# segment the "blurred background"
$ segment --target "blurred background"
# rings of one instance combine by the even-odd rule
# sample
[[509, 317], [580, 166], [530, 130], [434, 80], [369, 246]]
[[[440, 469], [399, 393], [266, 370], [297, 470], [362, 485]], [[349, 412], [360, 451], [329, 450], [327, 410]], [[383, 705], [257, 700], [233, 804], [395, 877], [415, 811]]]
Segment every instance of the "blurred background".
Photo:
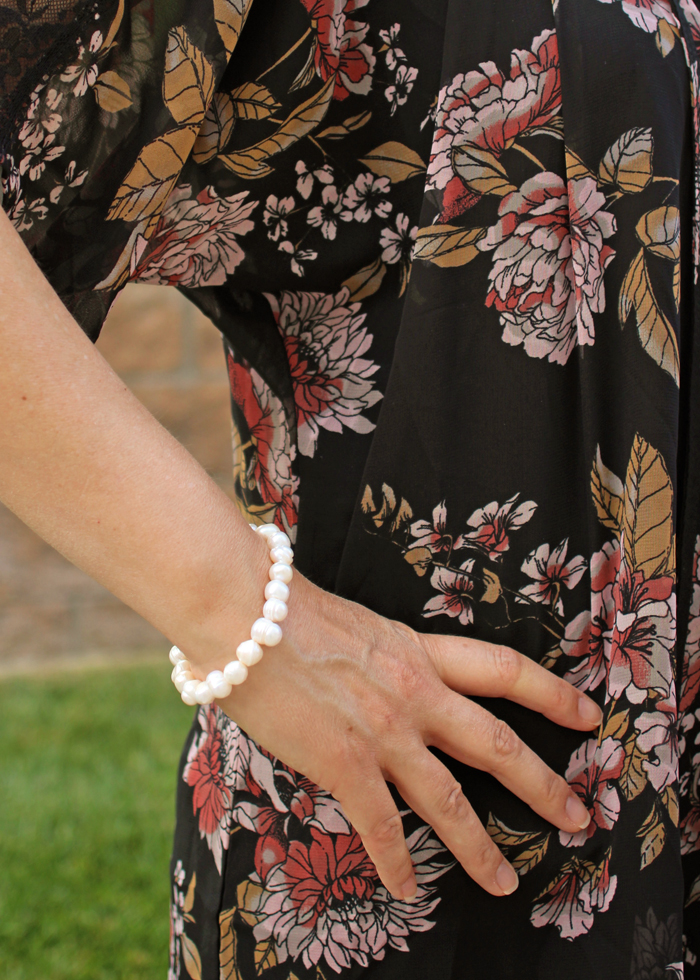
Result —
[[[169, 858], [173, 827], [177, 764], [193, 717], [171, 686], [166, 640], [144, 620], [60, 556], [0, 505], [0, 888], [0, 977], [12, 980], [166, 980], [169, 936]], [[132, 284], [118, 296], [97, 347], [147, 408], [179, 439], [228, 494], [232, 484], [229, 390], [220, 336], [211, 323], [174, 289]]]

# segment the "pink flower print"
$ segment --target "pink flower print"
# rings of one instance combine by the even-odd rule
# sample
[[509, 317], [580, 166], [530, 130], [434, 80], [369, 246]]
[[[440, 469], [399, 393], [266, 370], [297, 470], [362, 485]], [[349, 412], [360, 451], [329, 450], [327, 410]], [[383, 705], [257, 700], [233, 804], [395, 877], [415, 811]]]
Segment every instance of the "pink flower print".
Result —
[[311, 172], [308, 171], [306, 165], [303, 161], [299, 160], [295, 166], [295, 171], [298, 176], [296, 184], [297, 191], [304, 200], [308, 200], [312, 192], [315, 180], [317, 180], [324, 185], [333, 183], [334, 178], [333, 171], [330, 165], [325, 164], [320, 168]]
[[653, 758], [644, 761], [643, 766], [651, 783], [657, 792], [661, 793], [678, 779], [678, 767], [679, 755], [677, 721], [674, 695], [672, 701], [656, 703], [658, 710], [643, 713], [634, 721], [637, 732], [637, 746], [647, 754], [653, 753]]
[[410, 529], [414, 539], [408, 547], [413, 548], [423, 547], [427, 548], [434, 554], [438, 554], [443, 551], [449, 551], [452, 545], [452, 539], [446, 532], [446, 522], [447, 518], [445, 501], [434, 508], [432, 516], [432, 524], [424, 519], [413, 523]]
[[298, 480], [293, 471], [295, 448], [291, 443], [283, 405], [255, 370], [238, 363], [229, 354], [228, 361], [229, 380], [232, 399], [244, 416], [255, 451], [254, 462], [249, 478], [257, 489], [264, 503], [275, 507], [274, 522], [282, 525], [293, 540], [295, 539], [298, 509]]
[[443, 846], [433, 838], [428, 827], [421, 827], [407, 838], [418, 885], [417, 897], [413, 903], [394, 900], [382, 885], [356, 833], [327, 835], [313, 828], [310, 846], [298, 841], [291, 841], [287, 860], [271, 871], [256, 910], [259, 920], [253, 931], [257, 942], [273, 937], [279, 962], [301, 959], [307, 970], [324, 961], [336, 974], [356, 963], [366, 969], [372, 960], [383, 960], [387, 948], [409, 951], [407, 939], [411, 932], [426, 932], [435, 924], [426, 918], [440, 902], [430, 884], [452, 867]]
[[630, 703], [641, 704], [649, 695], [650, 690], [656, 691], [666, 699], [670, 697], [673, 684], [672, 655], [675, 647], [676, 625], [673, 580], [667, 575], [645, 581], [643, 571], [632, 572], [623, 556], [613, 590], [615, 617], [610, 648], [608, 675], [608, 693], [615, 700], [625, 694]]
[[353, 184], [350, 184], [343, 195], [341, 217], [345, 221], [357, 221], [365, 224], [374, 214], [383, 219], [387, 218], [393, 206], [384, 196], [390, 192], [390, 180], [386, 177], [376, 177], [368, 172], [358, 176]]
[[455, 542], [455, 550], [471, 546], [484, 551], [492, 561], [499, 561], [510, 546], [509, 533], [519, 528], [529, 521], [537, 508], [535, 501], [526, 501], [516, 506], [519, 496], [518, 492], [501, 506], [495, 501], [475, 510], [466, 522], [472, 530], [460, 535]]
[[619, 542], [605, 543], [601, 551], [594, 553], [591, 560], [591, 610], [583, 612], [568, 625], [561, 646], [566, 655], [579, 660], [576, 666], [569, 670], [565, 676], [566, 680], [582, 690], [593, 690], [606, 678], [615, 613], [613, 587], [619, 568], [621, 555]]
[[401, 213], [396, 216], [396, 230], [386, 227], [380, 234], [380, 244], [383, 250], [382, 259], [388, 264], [394, 264], [401, 261], [408, 264], [417, 233], [417, 226], [410, 227], [410, 220], [405, 214]]
[[539, 895], [534, 904], [530, 920], [535, 927], [555, 925], [563, 939], [572, 940], [589, 932], [593, 924], [595, 912], [605, 913], [609, 908], [616, 891], [617, 877], [609, 874], [609, 852], [600, 865], [596, 866], [590, 862], [573, 859], [565, 864], [558, 875], [545, 891]]
[[439, 94], [435, 131], [428, 169], [427, 186], [443, 192], [441, 221], [448, 222], [475, 204], [481, 195], [471, 190], [454, 171], [452, 149], [469, 144], [499, 157], [523, 133], [547, 125], [561, 110], [559, 56], [556, 33], [549, 29], [533, 39], [531, 51], [517, 50], [512, 51], [510, 76], [506, 79], [493, 62], [485, 62], [475, 70], [457, 75]]
[[139, 234], [131, 260], [131, 279], [152, 284], [177, 285], [191, 287], [223, 285], [245, 257], [238, 239], [253, 230], [254, 224], [250, 217], [258, 202], [248, 200], [248, 190], [221, 199], [212, 186], [205, 188], [193, 199], [191, 185], [182, 185], [175, 188], [167, 201], [155, 231], [149, 241]]
[[387, 30], [380, 30], [379, 34], [385, 45], [385, 60], [387, 67], [390, 71], [394, 71], [399, 63], [406, 60], [404, 52], [397, 44], [400, 27], [400, 23], [395, 23], [392, 27]]
[[381, 399], [382, 394], [374, 388], [373, 376], [379, 367], [364, 356], [371, 346], [373, 338], [364, 325], [366, 315], [361, 312], [361, 303], [349, 303], [349, 290], [343, 287], [336, 295], [310, 292], [282, 292], [278, 298], [270, 294], [266, 294], [285, 344], [293, 383], [297, 418], [299, 451], [310, 458], [315, 453], [320, 427], [340, 434], [345, 426], [359, 433], [369, 433], [376, 427], [362, 414]]
[[597, 828], [610, 830], [618, 818], [620, 810], [620, 801], [617, 788], [612, 784], [621, 774], [626, 754], [620, 741], [611, 737], [606, 737], [599, 746], [596, 739], [590, 739], [572, 755], [566, 774], [566, 780], [588, 808], [591, 815], [591, 821], [587, 828], [574, 834], [559, 831], [560, 841], [564, 847], [581, 846], [595, 833]]
[[696, 539], [692, 575], [693, 588], [685, 646], [679, 696], [679, 710], [682, 715], [691, 708], [700, 690], [700, 534]]
[[489, 277], [491, 284], [485, 304], [499, 311], [504, 341], [512, 345], [523, 345], [527, 355], [565, 364], [576, 344], [592, 344], [594, 340], [593, 312], [603, 312], [605, 305], [603, 272], [616, 253], [602, 241], [616, 231], [614, 216], [601, 210], [606, 200], [591, 177], [569, 181], [568, 191], [560, 175], [544, 172], [526, 181], [519, 190], [506, 195], [499, 206], [499, 219], [478, 245], [484, 251], [494, 249], [493, 264]]
[[393, 116], [399, 106], [405, 104], [417, 77], [418, 71], [403, 64], [398, 67], [395, 76], [394, 83], [386, 88], [385, 95], [391, 106], [390, 114]]
[[293, 196], [286, 197], [278, 200], [277, 195], [269, 195], [266, 202], [263, 217], [263, 222], [269, 229], [267, 234], [269, 239], [276, 241], [281, 238], [286, 238], [288, 231], [288, 223], [286, 219], [294, 207], [295, 203]]
[[320, 227], [323, 237], [329, 240], [334, 240], [337, 232], [337, 217], [342, 208], [342, 204], [335, 186], [329, 185], [322, 188], [322, 205], [312, 208], [307, 214], [307, 223], [314, 227]]
[[664, 21], [677, 28], [681, 27], [672, 9], [671, 0], [599, 0], [599, 2], [610, 4], [620, 2], [625, 13], [637, 27], [648, 33], [656, 33], [660, 21]]
[[570, 590], [578, 584], [587, 566], [585, 559], [580, 554], [565, 564], [568, 546], [568, 538], [550, 553], [550, 545], [542, 544], [536, 551], [531, 552], [521, 566], [521, 570], [535, 581], [520, 590], [522, 595], [527, 595], [533, 600], [553, 607], [559, 615], [563, 615], [563, 602], [561, 598], [561, 590], [563, 586]]
[[351, 93], [367, 96], [371, 89], [375, 58], [372, 48], [365, 41], [369, 26], [351, 19], [358, 9], [364, 6], [367, 0], [300, 0], [310, 16], [314, 36], [313, 59], [317, 74], [324, 82], [335, 74], [334, 99], [343, 101]]
[[460, 571], [439, 567], [434, 568], [431, 578], [431, 584], [433, 588], [438, 590], [440, 594], [429, 600], [425, 605], [422, 613], [423, 617], [428, 618], [443, 614], [457, 619], [463, 626], [467, 626], [474, 621], [472, 601], [473, 601], [474, 581], [469, 574], [473, 569], [475, 560], [471, 559], [462, 565]]

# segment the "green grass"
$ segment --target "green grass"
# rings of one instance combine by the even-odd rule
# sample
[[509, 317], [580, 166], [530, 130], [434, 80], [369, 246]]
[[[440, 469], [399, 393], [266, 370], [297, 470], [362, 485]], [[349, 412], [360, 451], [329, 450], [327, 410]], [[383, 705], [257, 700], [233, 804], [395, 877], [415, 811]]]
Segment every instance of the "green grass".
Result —
[[41, 679], [19, 678], [0, 682], [0, 975], [3, 980], [164, 980], [167, 972], [169, 880], [168, 865], [174, 817], [175, 768], [192, 717], [173, 693], [167, 661], [161, 666], [73, 673]]

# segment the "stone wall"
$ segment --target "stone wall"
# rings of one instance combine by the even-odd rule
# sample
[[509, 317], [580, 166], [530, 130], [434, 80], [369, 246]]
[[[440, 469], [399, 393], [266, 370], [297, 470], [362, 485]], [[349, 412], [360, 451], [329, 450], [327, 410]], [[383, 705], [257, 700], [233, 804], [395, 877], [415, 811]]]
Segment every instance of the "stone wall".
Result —
[[[174, 289], [132, 284], [115, 301], [97, 347], [146, 407], [178, 438], [227, 492], [231, 490], [231, 462], [229, 392], [220, 337], [213, 325]], [[24, 669], [35, 664], [70, 662], [99, 658], [106, 653], [129, 657], [146, 650], [164, 650], [165, 639], [139, 616], [56, 553], [8, 511], [0, 506], [0, 670]]]

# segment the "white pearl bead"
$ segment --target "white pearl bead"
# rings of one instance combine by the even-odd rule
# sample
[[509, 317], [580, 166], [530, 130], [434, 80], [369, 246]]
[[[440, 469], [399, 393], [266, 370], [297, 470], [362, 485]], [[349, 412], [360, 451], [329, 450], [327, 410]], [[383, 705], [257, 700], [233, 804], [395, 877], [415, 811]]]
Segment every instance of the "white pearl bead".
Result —
[[203, 705], [210, 704], [214, 699], [214, 694], [209, 685], [206, 681], [202, 681], [198, 685], [195, 692], [195, 698], [198, 704]]
[[273, 536], [280, 533], [278, 528], [273, 524], [267, 524], [265, 525], [258, 526], [258, 534], [265, 538], [269, 540]]
[[178, 647], [173, 645], [169, 653], [169, 657], [171, 664], [175, 665], [179, 662], [184, 661], [186, 658], [184, 653], [177, 648]]
[[263, 646], [275, 646], [282, 640], [282, 630], [277, 624], [265, 618], [260, 618], [254, 622], [251, 631], [251, 638]]
[[291, 541], [287, 534], [283, 532], [278, 532], [278, 533], [269, 537], [268, 542], [270, 549], [283, 548], [291, 548]]
[[270, 557], [273, 563], [281, 563], [289, 565], [293, 564], [294, 555], [291, 548], [283, 547], [277, 547], [270, 550]]
[[276, 598], [286, 603], [289, 599], [290, 591], [287, 585], [280, 581], [274, 580], [276, 581], [269, 581], [266, 585], [264, 593], [266, 599]]
[[222, 671], [216, 670], [208, 673], [206, 680], [214, 694], [215, 698], [225, 698], [229, 696], [231, 692], [231, 686], [230, 682], [226, 680]]
[[253, 666], [261, 660], [263, 656], [263, 650], [259, 643], [251, 639], [242, 642], [237, 648], [236, 653], [239, 661], [247, 667]]
[[186, 704], [191, 705], [197, 703], [195, 696], [195, 692], [200, 682], [194, 679], [187, 681], [182, 688], [181, 695], [182, 699]]
[[250, 523], [249, 526], [253, 531], [257, 531], [259, 526], [253, 523]]
[[267, 599], [263, 607], [263, 617], [275, 623], [281, 622], [287, 617], [288, 611], [288, 607], [283, 601], [276, 598]]
[[293, 575], [292, 567], [286, 564], [275, 562], [277, 563], [272, 564], [269, 570], [269, 579], [273, 581], [280, 581], [287, 584], [291, 582]]
[[187, 672], [181, 674], [175, 679], [174, 684], [178, 692], [182, 693], [184, 686], [187, 682], [195, 679], [193, 674], [191, 672]]
[[236, 660], [228, 663], [225, 667], [223, 673], [226, 680], [234, 686], [242, 683], [246, 680], [248, 673], [248, 668], [240, 661]]
[[191, 663], [187, 660], [183, 659], [175, 665], [174, 669], [180, 672], [187, 671], [191, 670]]

